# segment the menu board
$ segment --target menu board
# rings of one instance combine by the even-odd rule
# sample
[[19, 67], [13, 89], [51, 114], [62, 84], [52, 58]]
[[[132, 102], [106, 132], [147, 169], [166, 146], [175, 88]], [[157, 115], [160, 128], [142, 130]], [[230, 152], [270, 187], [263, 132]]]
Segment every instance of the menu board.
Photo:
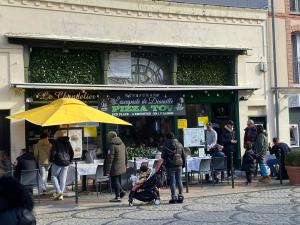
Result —
[[74, 159], [78, 158], [77, 159], [82, 157], [82, 153], [83, 143], [82, 145], [83, 139], [83, 132], [82, 128], [72, 128], [68, 130], [68, 137], [70, 138], [69, 140], [72, 146], [74, 153]]
[[197, 128], [187, 128], [183, 129], [184, 143], [184, 147], [197, 147], [204, 146], [205, 144], [205, 136], [204, 127], [201, 127]]

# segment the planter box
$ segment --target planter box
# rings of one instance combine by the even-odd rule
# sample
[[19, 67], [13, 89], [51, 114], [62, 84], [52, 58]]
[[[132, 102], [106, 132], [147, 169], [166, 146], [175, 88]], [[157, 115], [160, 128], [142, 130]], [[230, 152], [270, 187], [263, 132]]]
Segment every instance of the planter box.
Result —
[[294, 185], [300, 185], [300, 167], [290, 166], [285, 166], [286, 169], [289, 177], [290, 183]]

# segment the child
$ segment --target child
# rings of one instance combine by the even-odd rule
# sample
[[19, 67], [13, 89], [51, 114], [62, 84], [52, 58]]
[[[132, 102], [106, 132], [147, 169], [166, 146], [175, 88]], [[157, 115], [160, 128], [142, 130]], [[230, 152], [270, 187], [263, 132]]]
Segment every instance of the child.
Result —
[[246, 146], [246, 150], [243, 157], [242, 166], [242, 170], [246, 172], [246, 177], [247, 181], [246, 183], [247, 185], [251, 184], [252, 180], [252, 173], [254, 173], [256, 169], [256, 155], [252, 149], [252, 144], [248, 143], [246, 143], [245, 148]]
[[151, 173], [151, 169], [149, 168], [145, 165], [141, 165], [140, 169], [140, 173], [136, 181], [135, 180], [135, 185], [139, 185], [139, 186], [141, 185], [146, 181], [150, 174]]

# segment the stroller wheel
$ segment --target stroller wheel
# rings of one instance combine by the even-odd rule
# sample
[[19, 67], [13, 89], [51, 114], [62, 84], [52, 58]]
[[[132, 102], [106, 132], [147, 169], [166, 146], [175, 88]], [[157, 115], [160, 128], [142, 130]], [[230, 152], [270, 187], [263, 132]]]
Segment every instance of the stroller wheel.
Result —
[[154, 202], [155, 205], [160, 205], [160, 199], [155, 199]]

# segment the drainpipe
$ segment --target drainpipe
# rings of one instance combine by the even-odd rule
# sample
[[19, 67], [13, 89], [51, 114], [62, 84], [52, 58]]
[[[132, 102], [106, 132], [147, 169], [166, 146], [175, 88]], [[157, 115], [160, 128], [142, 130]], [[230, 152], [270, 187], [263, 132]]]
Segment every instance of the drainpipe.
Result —
[[271, 4], [272, 22], [272, 35], [273, 49], [273, 53], [274, 79], [275, 97], [275, 119], [276, 131], [276, 135], [279, 139], [279, 94], [278, 89], [277, 70], [277, 61], [276, 52], [276, 48], [275, 23], [275, 15], [274, 4], [274, 0], [271, 0]]

